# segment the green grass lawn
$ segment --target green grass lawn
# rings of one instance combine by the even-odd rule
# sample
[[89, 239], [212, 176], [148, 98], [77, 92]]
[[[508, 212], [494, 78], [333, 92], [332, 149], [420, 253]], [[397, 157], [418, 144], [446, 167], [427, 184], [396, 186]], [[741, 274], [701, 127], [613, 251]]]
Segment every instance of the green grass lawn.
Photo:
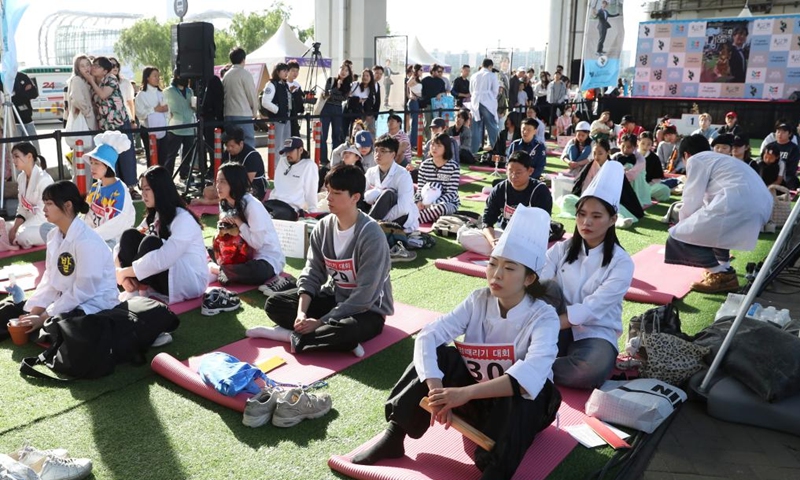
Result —
[[[346, 453], [384, 429], [383, 403], [391, 387], [412, 359], [413, 339], [407, 339], [327, 379], [335, 410], [322, 419], [305, 422], [291, 429], [278, 429], [268, 425], [254, 430], [243, 426], [240, 414], [189, 393], [153, 373], [148, 366], [121, 365], [112, 377], [57, 386], [38, 380], [24, 380], [18, 373], [19, 359], [39, 353], [38, 346], [15, 347], [9, 340], [0, 344], [0, 452], [10, 452], [26, 441], [40, 448], [65, 447], [75, 456], [92, 458], [95, 479], [240, 479], [264, 476], [281, 479], [344, 478], [328, 469], [326, 462], [331, 455]], [[442, 312], [452, 309], [474, 289], [483, 286], [486, 281], [435, 269], [434, 259], [458, 254], [463, 250], [451, 239], [439, 238], [435, 249], [419, 251], [417, 261], [395, 266], [392, 272], [395, 301]], [[242, 295], [243, 310], [204, 318], [197, 310], [181, 315], [182, 327], [174, 334], [175, 342], [161, 349], [180, 359], [200, 354], [242, 338], [247, 327], [269, 323], [263, 311], [264, 297], [257, 291]], [[666, 213], [667, 205], [658, 205], [646, 210], [646, 217], [632, 229], [619, 231], [620, 242], [632, 254], [654, 243], [664, 244], [668, 228], [658, 220]], [[724, 296], [691, 293], [678, 303], [685, 333], [694, 333], [710, 323]], [[609, 449], [588, 450], [578, 446], [550, 477], [560, 479], [580, 478], [603, 465], [613, 452]], [[777, 235], [763, 233], [754, 252], [736, 252], [735, 266], [741, 275], [747, 262], [763, 259]], [[625, 301], [623, 321], [653, 306]], [[44, 259], [44, 251], [2, 261], [0, 265]], [[476, 193], [491, 181], [487, 180], [462, 187], [464, 194]], [[299, 260], [289, 260], [287, 270], [296, 275], [303, 263]], [[563, 168], [560, 160], [549, 158], [548, 172]], [[481, 203], [464, 202], [462, 208], [482, 212]], [[213, 235], [213, 220], [205, 219], [207, 243]], [[570, 233], [575, 222], [561, 219]]]

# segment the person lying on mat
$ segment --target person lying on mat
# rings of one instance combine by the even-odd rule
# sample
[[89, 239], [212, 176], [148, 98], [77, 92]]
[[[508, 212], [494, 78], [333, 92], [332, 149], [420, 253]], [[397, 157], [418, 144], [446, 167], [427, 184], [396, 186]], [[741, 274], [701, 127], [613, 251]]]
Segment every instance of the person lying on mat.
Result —
[[414, 199], [419, 210], [420, 222], [425, 223], [431, 223], [443, 215], [451, 214], [458, 210], [460, 203], [458, 192], [460, 173], [459, 167], [452, 159], [452, 143], [448, 134], [440, 133], [431, 139], [431, 157], [423, 161], [419, 169], [417, 187]]
[[395, 222], [401, 225], [405, 231], [409, 233], [417, 230], [419, 226], [419, 210], [414, 201], [414, 188], [410, 173], [395, 161], [397, 151], [400, 147], [399, 141], [386, 133], [378, 138], [375, 144], [375, 157], [377, 165], [367, 169], [364, 202], [369, 208], [368, 212], [369, 216], [377, 221], [386, 221]]
[[634, 266], [629, 254], [620, 246], [615, 229], [625, 169], [617, 162], [606, 162], [586, 189], [577, 204], [576, 227], [572, 239], [554, 244], [547, 252], [547, 262], [540, 275], [552, 297], [561, 300], [554, 302], [562, 326], [558, 341], [558, 357], [553, 366], [555, 384], [575, 388], [589, 389], [599, 386], [608, 378], [617, 356], [617, 340], [622, 331], [622, 303], [632, 281]]
[[205, 292], [208, 280], [207, 253], [204, 244], [200, 222], [179, 195], [168, 171], [159, 165], [147, 169], [140, 179], [140, 186], [146, 210], [145, 217], [138, 229], [131, 229], [124, 231], [115, 250], [116, 272], [117, 283], [125, 290], [119, 297], [123, 299], [140, 294], [158, 297], [168, 304], [172, 304], [200, 296]]
[[[53, 179], [46, 171], [46, 160], [38, 154], [37, 148], [28, 142], [22, 142], [12, 146], [12, 158], [15, 167], [19, 172], [17, 177], [18, 193], [18, 204], [16, 216], [13, 222], [3, 222], [0, 234], [0, 250], [12, 250], [44, 245], [47, 237], [47, 233], [52, 227], [45, 218], [43, 206], [42, 193], [46, 187], [53, 183]], [[8, 228], [7, 239], [5, 238], [6, 228]]]
[[275, 171], [274, 188], [268, 200], [264, 201], [264, 205], [274, 219], [293, 221], [297, 220], [300, 212], [317, 212], [318, 168], [303, 147], [303, 141], [298, 137], [289, 137], [279, 152], [280, 156]]
[[28, 334], [40, 328], [48, 318], [55, 316], [76, 316], [95, 313], [112, 308], [118, 304], [118, 292], [114, 279], [114, 267], [111, 251], [100, 236], [81, 220], [77, 218], [78, 214], [87, 212], [89, 208], [75, 184], [69, 181], [59, 181], [46, 187], [41, 195], [44, 203], [43, 213], [47, 220], [56, 226], [48, 233], [45, 266], [45, 271], [39, 284], [25, 304], [7, 305], [0, 310], [0, 319], [3, 325], [17, 316], [19, 325], [29, 327]]
[[219, 231], [210, 250], [212, 261], [209, 265], [209, 270], [224, 286], [229, 282], [253, 285], [260, 285], [280, 274], [285, 264], [285, 259], [273, 222], [262, 203], [251, 195], [249, 179], [245, 167], [236, 163], [225, 163], [218, 171], [215, 184], [220, 201], [220, 212]]
[[[592, 150], [593, 160], [582, 169], [574, 184], [571, 194], [566, 195], [560, 199], [561, 212], [559, 216], [574, 218], [577, 211], [576, 204], [583, 195], [584, 187], [591, 184], [601, 168], [609, 160], [610, 146], [607, 140], [599, 139], [594, 142]], [[617, 203], [619, 207], [617, 214], [617, 227], [624, 228], [629, 228], [644, 216], [644, 212], [636, 194], [626, 179], [623, 179], [620, 196]]]
[[536, 139], [538, 124], [538, 120], [531, 118], [527, 118], [522, 121], [522, 137], [511, 142], [507, 151], [508, 156], [517, 151], [524, 151], [530, 155], [533, 170], [531, 176], [535, 179], [539, 179], [543, 173], [546, 163], [546, 147]]
[[541, 182], [532, 178], [533, 167], [531, 163], [531, 158], [523, 149], [515, 152], [508, 158], [506, 170], [508, 178], [494, 186], [487, 200], [482, 219], [484, 228], [480, 229], [475, 228], [460, 230], [457, 236], [457, 240], [466, 250], [488, 256], [496, 245], [503, 230], [507, 225], [518, 206], [538, 207], [550, 214], [552, 210], [552, 196], [548, 188]]
[[[353, 457], [352, 463], [371, 465], [383, 459], [404, 457], [404, 437], [420, 438], [435, 421], [449, 428], [456, 414], [496, 442], [490, 453], [476, 446], [475, 463], [483, 472], [481, 479], [510, 479], [538, 433], [552, 423], [562, 400], [552, 381], [552, 366], [557, 354], [559, 319], [554, 309], [541, 298], [546, 294], [538, 275], [545, 263], [550, 217], [543, 209], [519, 206], [492, 252], [486, 271], [488, 287], [477, 290], [451, 312], [424, 327], [415, 340], [414, 359], [394, 387], [385, 404], [386, 419], [389, 423], [382, 438], [370, 448]], [[418, 405], [426, 395], [434, 412], [429, 414]]]
[[92, 179], [96, 180], [87, 195], [86, 200], [90, 206], [89, 211], [84, 217], [84, 221], [88, 226], [96, 231], [111, 249], [115, 247], [122, 233], [133, 226], [136, 214], [128, 188], [123, 181], [116, 177], [115, 169], [120, 152], [123, 152], [130, 148], [131, 142], [127, 135], [117, 131], [107, 131], [94, 137], [96, 147], [85, 156], [89, 158]]
[[272, 295], [266, 300], [265, 309], [268, 316], [278, 327], [257, 327], [246, 330], [247, 337], [261, 337], [290, 343], [293, 352], [324, 350], [335, 351], [351, 351], [358, 357], [365, 355], [361, 343], [373, 338], [382, 332], [386, 316], [394, 313], [390, 277], [391, 262], [385, 234], [377, 223], [358, 209], [357, 205], [365, 189], [365, 176], [357, 167], [340, 164], [333, 168], [325, 178], [330, 214], [318, 222], [310, 237], [306, 263], [297, 283], [298, 289]]
[[750, 251], [754, 248], [761, 228], [769, 221], [773, 206], [772, 196], [757, 173], [745, 163], [731, 156], [709, 151], [708, 141], [701, 135], [694, 135], [682, 139], [677, 153], [687, 166], [686, 181], [683, 192], [683, 206], [679, 214], [679, 222], [669, 230], [665, 251], [665, 263], [705, 268], [704, 279], [691, 285], [693, 290], [708, 293], [732, 291], [739, 289], [737, 274], [730, 264], [730, 249]]

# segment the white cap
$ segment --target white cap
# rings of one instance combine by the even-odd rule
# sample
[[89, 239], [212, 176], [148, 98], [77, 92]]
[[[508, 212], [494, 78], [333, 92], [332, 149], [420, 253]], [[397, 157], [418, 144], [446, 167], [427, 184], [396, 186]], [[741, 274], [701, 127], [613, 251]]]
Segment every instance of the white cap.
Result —
[[497, 244], [492, 251], [491, 256], [500, 257], [522, 264], [538, 273], [544, 268], [549, 235], [550, 223], [550, 217], [546, 211], [537, 207], [527, 207], [520, 204], [516, 209], [510, 221], [504, 230]]
[[576, 125], [575, 130], [578, 131], [583, 131], [590, 132], [591, 128], [590, 124], [586, 121], [581, 121]]
[[623, 165], [619, 162], [608, 159], [600, 169], [588, 187], [583, 190], [581, 198], [592, 196], [603, 200], [612, 205], [615, 211], [618, 211], [625, 172]]

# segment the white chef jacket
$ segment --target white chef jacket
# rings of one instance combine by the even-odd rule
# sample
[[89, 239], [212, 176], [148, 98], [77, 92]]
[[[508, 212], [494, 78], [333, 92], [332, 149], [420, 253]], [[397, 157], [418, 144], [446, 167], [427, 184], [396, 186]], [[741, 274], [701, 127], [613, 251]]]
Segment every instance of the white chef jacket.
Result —
[[747, 164], [731, 156], [709, 151], [694, 155], [688, 160], [686, 179], [682, 196], [683, 204], [679, 217], [679, 223], [669, 229], [669, 233], [673, 238], [689, 244], [722, 249], [751, 250], [755, 247], [760, 230], [769, 219], [773, 208], [772, 196], [757, 173]]
[[111, 251], [101, 237], [80, 219], [73, 219], [65, 237], [58, 228], [53, 228], [47, 235], [46, 264], [41, 282], [26, 303], [24, 309], [29, 312], [35, 307], [45, 308], [48, 315], [53, 316], [69, 312], [79, 306], [87, 315], [115, 307], [119, 303], [114, 264]]
[[380, 167], [376, 165], [369, 168], [366, 172], [366, 191], [375, 190], [382, 190], [392, 189], [397, 192], [397, 204], [390, 210], [386, 216], [389, 219], [395, 219], [404, 215], [409, 215], [403, 227], [406, 232], [411, 232], [416, 231], [419, 227], [419, 210], [414, 201], [414, 188], [411, 176], [404, 168], [393, 162], [382, 183], [380, 180]]
[[[190, 213], [185, 209], [178, 207], [176, 216], [170, 225], [171, 234], [160, 249], [148, 253], [141, 258], [133, 262], [132, 266], [137, 279], [143, 279], [159, 273], [168, 270], [169, 303], [171, 304], [198, 297], [204, 293], [207, 287], [208, 278], [207, 261], [207, 252], [205, 248], [201, 228]], [[140, 228], [147, 225], [143, 222]]]
[[436, 348], [449, 343], [464, 334], [464, 343], [513, 343], [516, 361], [505, 373], [515, 378], [526, 393], [524, 398], [536, 398], [547, 379], [552, 379], [552, 367], [558, 352], [559, 320], [554, 308], [540, 300], [535, 300], [528, 295], [518, 305], [507, 312], [506, 318], [501, 318], [498, 300], [492, 296], [488, 288], [482, 288], [472, 292], [469, 297], [451, 312], [442, 316], [422, 329], [415, 342], [414, 363], [420, 381], [430, 378], [444, 378], [437, 364]]
[[24, 171], [20, 171], [17, 178], [18, 186], [18, 199], [19, 203], [16, 214], [25, 218], [26, 223], [31, 222], [31, 225], [46, 223], [46, 219], [43, 210], [44, 202], [42, 199], [42, 195], [45, 188], [54, 182], [51, 176], [38, 165], [35, 164], [31, 172], [30, 183]]
[[271, 217], [262, 203], [257, 200], [251, 194], [246, 194], [243, 198], [245, 205], [245, 214], [247, 223], [243, 223], [239, 228], [240, 235], [252, 250], [254, 260], [265, 260], [271, 265], [276, 275], [282, 272], [285, 265], [285, 257], [281, 249], [280, 242]]
[[280, 156], [275, 171], [274, 188], [270, 195], [270, 199], [280, 200], [290, 205], [297, 210], [312, 212], [317, 211], [317, 195], [319, 174], [318, 167], [312, 159], [302, 159], [291, 166], [285, 156]]
[[499, 119], [497, 115], [497, 109], [498, 105], [497, 98], [499, 94], [499, 82], [496, 75], [490, 69], [482, 68], [470, 79], [470, 90], [471, 98], [470, 109], [475, 121], [480, 121], [479, 105], [482, 105], [490, 111], [495, 116], [495, 121], [499, 123]]
[[567, 307], [567, 314], [575, 341], [590, 338], [606, 339], [617, 350], [617, 340], [622, 332], [622, 301], [632, 282], [634, 266], [629, 254], [619, 245], [615, 245], [613, 256], [609, 264], [603, 268], [603, 243], [587, 252], [582, 246], [577, 259], [571, 264], [566, 263], [566, 254], [572, 241], [583, 241], [577, 236], [571, 240], [557, 243], [547, 250], [545, 267], [540, 274], [540, 280], [555, 280], [562, 289]]

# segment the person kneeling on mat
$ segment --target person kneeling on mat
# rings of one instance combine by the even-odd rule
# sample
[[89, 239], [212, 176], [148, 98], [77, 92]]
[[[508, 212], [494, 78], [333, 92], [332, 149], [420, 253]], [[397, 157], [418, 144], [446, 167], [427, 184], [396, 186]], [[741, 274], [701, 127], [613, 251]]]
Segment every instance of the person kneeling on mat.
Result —
[[[488, 256], [497, 243], [502, 231], [507, 225], [518, 206], [538, 207], [550, 214], [552, 210], [552, 196], [548, 188], [541, 182], [532, 177], [533, 168], [531, 158], [527, 152], [520, 150], [511, 154], [508, 160], [506, 169], [508, 178], [494, 186], [487, 200], [482, 219], [484, 229], [470, 228], [460, 229], [457, 237], [459, 242], [466, 250]], [[498, 223], [498, 229], [493, 228]]]
[[754, 170], [748, 164], [728, 155], [709, 151], [709, 145], [704, 136], [697, 134], [683, 139], [678, 148], [678, 156], [686, 165], [686, 182], [683, 192], [683, 206], [679, 213], [679, 222], [669, 230], [665, 251], [665, 263], [701, 267], [706, 270], [702, 281], [691, 284], [693, 290], [708, 293], [713, 293], [739, 290], [739, 285], [736, 273], [730, 264], [730, 249], [750, 250], [755, 247], [760, 230], [770, 218], [773, 207], [772, 195]]
[[408, 233], [416, 231], [419, 226], [419, 210], [414, 201], [414, 189], [411, 174], [394, 160], [400, 145], [398, 140], [387, 134], [378, 138], [375, 144], [375, 157], [377, 164], [366, 171], [366, 190], [364, 196], [364, 202], [369, 208], [369, 216], [377, 221], [384, 221], [395, 222], [403, 226], [404, 231]]
[[289, 137], [279, 152], [281, 156], [275, 170], [274, 188], [268, 200], [264, 201], [264, 205], [274, 219], [293, 221], [297, 220], [300, 212], [317, 212], [318, 169], [314, 161], [310, 159], [303, 146], [302, 140], [298, 137]]
[[[496, 442], [489, 452], [476, 447], [475, 465], [483, 471], [482, 479], [511, 479], [536, 435], [554, 421], [561, 397], [552, 382], [552, 366], [557, 354], [559, 320], [554, 308], [542, 300], [545, 290], [539, 282], [539, 272], [544, 267], [550, 220], [548, 213], [542, 209], [520, 206], [492, 252], [486, 271], [488, 287], [476, 290], [452, 312], [423, 327], [415, 342], [414, 359], [393, 389], [385, 405], [386, 418], [389, 424], [382, 438], [369, 449], [355, 456], [352, 461], [357, 464], [373, 464], [383, 459], [403, 457], [405, 437], [420, 438], [435, 421], [449, 428], [456, 415]], [[420, 400], [427, 395], [432, 414], [420, 408]]]
[[634, 265], [629, 255], [619, 244], [615, 229], [625, 171], [620, 163], [612, 161], [604, 164], [592, 182], [584, 191], [576, 206], [576, 226], [572, 239], [554, 244], [547, 252], [547, 261], [541, 276], [560, 318], [561, 330], [558, 341], [558, 357], [553, 366], [555, 384], [573, 388], [591, 389], [599, 386], [608, 378], [617, 357], [617, 340], [622, 332], [622, 304], [633, 278]]
[[333, 168], [325, 178], [331, 215], [324, 217], [315, 227], [310, 237], [306, 263], [297, 283], [298, 289], [270, 296], [264, 305], [267, 316], [279, 326], [273, 328], [257, 327], [246, 330], [247, 337], [261, 337], [290, 343], [293, 352], [322, 350], [335, 351], [351, 351], [358, 357], [365, 355], [361, 343], [373, 338], [382, 332], [386, 316], [394, 313], [390, 274], [391, 264], [386, 236], [378, 224], [358, 209], [357, 205], [365, 189], [365, 176], [357, 167], [340, 164]]
[[96, 313], [118, 305], [118, 291], [113, 277], [114, 267], [111, 251], [100, 236], [79, 218], [78, 214], [87, 212], [89, 207], [75, 185], [69, 181], [59, 181], [47, 186], [42, 193], [44, 218], [57, 227], [48, 232], [45, 271], [39, 285], [26, 303], [12, 304], [3, 303], [0, 309], [0, 319], [4, 329], [8, 321], [18, 317], [18, 325], [30, 328], [25, 332], [30, 334], [41, 328], [47, 319], [54, 316], [69, 317]]

